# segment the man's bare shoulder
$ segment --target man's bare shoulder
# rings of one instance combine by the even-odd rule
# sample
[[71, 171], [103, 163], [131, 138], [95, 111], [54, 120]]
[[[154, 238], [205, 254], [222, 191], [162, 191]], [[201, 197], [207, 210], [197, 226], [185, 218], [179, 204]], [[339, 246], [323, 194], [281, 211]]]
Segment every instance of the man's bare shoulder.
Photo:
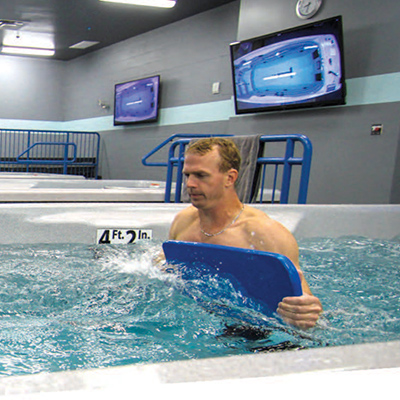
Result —
[[275, 229], [282, 226], [279, 222], [272, 218], [267, 214], [265, 212], [250, 206], [246, 206], [244, 215], [246, 223], [248, 228], [253, 228], [257, 230], [262, 229], [262, 230], [267, 229]]
[[177, 213], [173, 221], [170, 229], [169, 238], [171, 239], [175, 239], [179, 233], [180, 233], [186, 229], [184, 228], [194, 223], [198, 217], [198, 212], [196, 208], [192, 206], [190, 206]]
[[264, 212], [258, 209], [248, 206], [243, 223], [244, 221], [244, 228], [248, 235], [252, 236], [259, 241], [258, 247], [263, 247], [262, 243], [264, 244], [267, 251], [283, 252], [284, 248], [293, 246], [297, 247], [297, 244], [291, 232], [282, 224], [278, 221], [272, 218]]
[[193, 206], [188, 206], [176, 214], [175, 219], [176, 220], [193, 220], [197, 218], [198, 218], [198, 210]]

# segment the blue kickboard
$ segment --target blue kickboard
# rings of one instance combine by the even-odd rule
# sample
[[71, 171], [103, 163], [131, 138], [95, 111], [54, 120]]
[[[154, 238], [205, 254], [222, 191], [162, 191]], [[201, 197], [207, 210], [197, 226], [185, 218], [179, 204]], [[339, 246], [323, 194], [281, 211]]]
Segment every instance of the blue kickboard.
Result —
[[297, 270], [293, 263], [285, 256], [279, 254], [248, 249], [226, 246], [191, 242], [171, 241], [163, 242], [163, 248], [167, 263], [174, 265], [184, 265], [187, 272], [191, 268], [201, 269], [204, 274], [214, 273], [224, 277], [232, 278], [232, 283], [247, 297], [251, 297], [266, 308], [270, 312], [275, 312], [280, 301], [285, 297], [302, 295], [300, 278]]

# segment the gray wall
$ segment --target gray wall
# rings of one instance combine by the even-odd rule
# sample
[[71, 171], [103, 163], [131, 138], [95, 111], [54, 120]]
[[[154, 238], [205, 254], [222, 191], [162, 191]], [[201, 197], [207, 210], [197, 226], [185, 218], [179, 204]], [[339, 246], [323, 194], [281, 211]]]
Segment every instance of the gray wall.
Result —
[[[2, 96], [0, 100], [0, 123], [4, 125], [15, 123], [24, 124], [24, 120], [39, 120], [43, 122], [59, 121], [60, 128], [98, 130], [102, 137], [101, 174], [105, 179], [165, 179], [165, 170], [142, 166], [141, 157], [165, 139], [174, 133], [218, 133], [251, 134], [303, 133], [311, 138], [314, 148], [314, 153], [308, 203], [400, 203], [400, 162], [399, 121], [400, 85], [399, 48], [396, 42], [399, 36], [400, 3], [394, 0], [370, 0], [367, 4], [361, 0], [325, 2], [321, 10], [311, 21], [342, 14], [344, 22], [346, 77], [348, 81], [348, 105], [340, 107], [242, 116], [235, 116], [232, 103], [232, 85], [229, 55], [230, 42], [300, 25], [306, 22], [295, 17], [295, 0], [239, 0], [230, 4], [131, 39], [68, 62], [64, 62], [0, 56], [0, 80]], [[162, 79], [161, 116], [159, 123], [120, 128], [112, 126], [113, 84], [158, 73]], [[380, 136], [370, 136], [371, 124], [384, 123], [384, 133]], [[211, 94], [211, 84], [221, 81], [221, 94]], [[98, 99], [111, 105], [110, 109], [102, 109], [98, 104]], [[13, 66], [4, 74], [6, 63]]]
[[[313, 141], [314, 153], [308, 203], [400, 203], [399, 188], [399, 148], [400, 143], [399, 126], [399, 102], [386, 102], [374, 104], [358, 104], [326, 109], [269, 114], [238, 119], [234, 121], [231, 131], [240, 131], [251, 125], [252, 131], [270, 131], [278, 133], [296, 132], [305, 134]], [[372, 0], [367, 3], [362, 0], [337, 0], [333, 2], [324, 1], [322, 9], [311, 21], [338, 15], [343, 15], [346, 79], [364, 78], [369, 76], [399, 72], [400, 49], [397, 43], [400, 33], [398, 22], [400, 14], [400, 3], [395, 0]], [[268, 1], [260, 0], [241, 0], [238, 34], [239, 40], [303, 24], [295, 15], [295, 1], [287, 0]], [[371, 124], [384, 123], [384, 134], [380, 136], [370, 136]], [[348, 85], [348, 98], [361, 97], [363, 93], [353, 94], [354, 85]]]
[[113, 103], [113, 84], [156, 74], [161, 74], [162, 84], [162, 107], [167, 108], [209, 102], [217, 99], [211, 94], [211, 84], [216, 80], [224, 81], [222, 96], [218, 96], [218, 100], [222, 98], [228, 99], [232, 96], [229, 54], [229, 44], [236, 38], [238, 22], [239, 1], [237, 1], [213, 10], [150, 32], [68, 62], [66, 99], [67, 104], [65, 119], [74, 119], [100, 116], [99, 109], [96, 103], [96, 96]]
[[[98, 107], [97, 99], [102, 99], [112, 106], [114, 84], [128, 80], [157, 74], [161, 74], [161, 108], [173, 110], [172, 113], [185, 113], [184, 107], [232, 98], [232, 90], [229, 53], [229, 43], [235, 40], [237, 32], [239, 1], [227, 5], [128, 40], [68, 63], [66, 97], [67, 104], [65, 117], [68, 121], [83, 118], [93, 118], [112, 113], [112, 108], [106, 113]], [[102, 131], [102, 155], [101, 176], [108, 179], [165, 179], [166, 169], [144, 167], [141, 162], [142, 157], [165, 139], [176, 133], [184, 133], [206, 132], [221, 133], [227, 129], [227, 121], [192, 123], [173, 125], [163, 123], [120, 128]], [[211, 94], [212, 83], [216, 81], [222, 82], [220, 95]]]
[[1, 55], [0, 58], [0, 128], [4, 126], [3, 119], [18, 120], [26, 120], [59, 121], [63, 120], [63, 98], [64, 90], [63, 83], [66, 64], [62, 62], [56, 61], [23, 57], [17, 57]]

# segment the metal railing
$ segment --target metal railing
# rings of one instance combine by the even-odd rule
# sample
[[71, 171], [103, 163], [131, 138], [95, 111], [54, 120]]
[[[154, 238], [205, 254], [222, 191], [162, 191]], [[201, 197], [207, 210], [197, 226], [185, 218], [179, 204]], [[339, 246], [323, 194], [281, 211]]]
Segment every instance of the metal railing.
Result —
[[[168, 203], [172, 202], [171, 199], [173, 188], [174, 168], [176, 167], [176, 185], [174, 202], [177, 203], [181, 202], [181, 197], [183, 178], [182, 172], [184, 159], [184, 153], [186, 146], [190, 141], [192, 139], [197, 138], [217, 136], [219, 137], [224, 136], [233, 136], [231, 135], [194, 134], [188, 134], [182, 133], [173, 135], [161, 143], [141, 159], [144, 166], [167, 167], [167, 171], [165, 195], [164, 201]], [[171, 143], [169, 148], [167, 161], [161, 162], [149, 162], [148, 159], [153, 155], [158, 152], [170, 143]], [[178, 148], [178, 155], [174, 154]]]
[[[305, 135], [296, 134], [282, 135], [260, 136], [260, 142], [264, 145], [263, 156], [257, 158], [257, 165], [261, 170], [261, 178], [255, 177], [260, 180], [259, 196], [258, 200], [261, 204], [264, 200], [264, 192], [268, 178], [272, 175], [272, 193], [270, 203], [278, 202], [282, 204], [287, 204], [290, 200], [290, 190], [293, 185], [293, 167], [296, 166], [300, 167], [300, 173], [298, 183], [298, 189], [297, 204], [305, 204], [307, 200], [308, 189], [312, 155], [312, 146], [311, 142]], [[177, 203], [181, 202], [182, 194], [183, 176], [182, 172], [184, 160], [185, 149], [191, 139], [196, 138], [216, 136], [234, 136], [232, 135], [182, 134], [176, 134], [167, 139], [142, 158], [142, 163], [147, 166], [167, 167], [165, 202], [169, 203], [173, 202]], [[280, 156], [268, 156], [264, 154], [268, 149], [266, 143], [270, 144], [275, 143], [284, 143], [284, 154]], [[159, 151], [168, 144], [170, 144], [167, 161], [161, 162], [149, 162], [148, 158]], [[267, 166], [273, 166], [275, 171], [271, 174], [267, 173]], [[297, 143], [302, 145], [301, 154], [298, 156]], [[175, 175], [175, 189], [173, 185], [174, 173]], [[171, 198], [174, 190], [175, 194], [173, 201]], [[253, 194], [252, 198], [258, 197]], [[255, 184], [255, 190], [258, 190]], [[279, 197], [278, 201], [275, 199]]]
[[[299, 204], [305, 204], [307, 200], [310, 170], [311, 170], [312, 150], [312, 143], [305, 135], [293, 134], [291, 135], [281, 135], [261, 136], [260, 141], [266, 143], [270, 143], [285, 142], [286, 146], [284, 155], [280, 157], [272, 157], [262, 156], [257, 159], [257, 164], [261, 166], [262, 172], [260, 191], [260, 202], [262, 202], [263, 194], [267, 175], [266, 170], [268, 165], [274, 165], [274, 170], [272, 188], [272, 199], [271, 203], [274, 203], [276, 188], [277, 188], [279, 167], [283, 165], [282, 178], [280, 188], [280, 194], [279, 203], [284, 204], [289, 203], [289, 197], [292, 180], [293, 165], [301, 166], [297, 202]], [[303, 151], [301, 156], [295, 156], [295, 149], [297, 142], [303, 145]]]
[[88, 178], [98, 179], [98, 173], [100, 142], [100, 135], [96, 132], [75, 132], [53, 131], [23, 130], [0, 129], [0, 171], [15, 172], [29, 172], [56, 173], [74, 175], [82, 175]]

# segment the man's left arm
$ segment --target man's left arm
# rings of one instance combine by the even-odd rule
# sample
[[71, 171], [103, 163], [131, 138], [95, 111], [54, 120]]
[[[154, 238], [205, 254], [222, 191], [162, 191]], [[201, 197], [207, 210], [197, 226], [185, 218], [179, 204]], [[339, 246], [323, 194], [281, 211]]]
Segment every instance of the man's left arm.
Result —
[[323, 310], [320, 300], [315, 296], [312, 293], [302, 271], [299, 266], [298, 258], [294, 262], [294, 263], [299, 274], [303, 293], [302, 296], [288, 297], [284, 298], [279, 304], [277, 310], [278, 313], [283, 319], [287, 323], [303, 329], [313, 328], [316, 324]]
[[322, 304], [318, 298], [312, 294], [308, 284], [300, 267], [299, 258], [299, 251], [297, 242], [292, 234], [284, 227], [281, 224], [277, 223], [272, 231], [274, 232], [274, 241], [273, 245], [275, 252], [285, 255], [292, 261], [299, 273], [303, 295], [294, 297], [286, 297], [278, 304], [277, 312], [283, 319], [287, 323], [302, 329], [308, 329], [314, 327], [318, 320], [323, 310]]
[[313, 295], [305, 279], [302, 271], [298, 269], [302, 285], [303, 294], [302, 296], [286, 297], [278, 304], [277, 312], [283, 319], [288, 324], [304, 329], [309, 329], [315, 326], [323, 310], [322, 304], [318, 298]]

